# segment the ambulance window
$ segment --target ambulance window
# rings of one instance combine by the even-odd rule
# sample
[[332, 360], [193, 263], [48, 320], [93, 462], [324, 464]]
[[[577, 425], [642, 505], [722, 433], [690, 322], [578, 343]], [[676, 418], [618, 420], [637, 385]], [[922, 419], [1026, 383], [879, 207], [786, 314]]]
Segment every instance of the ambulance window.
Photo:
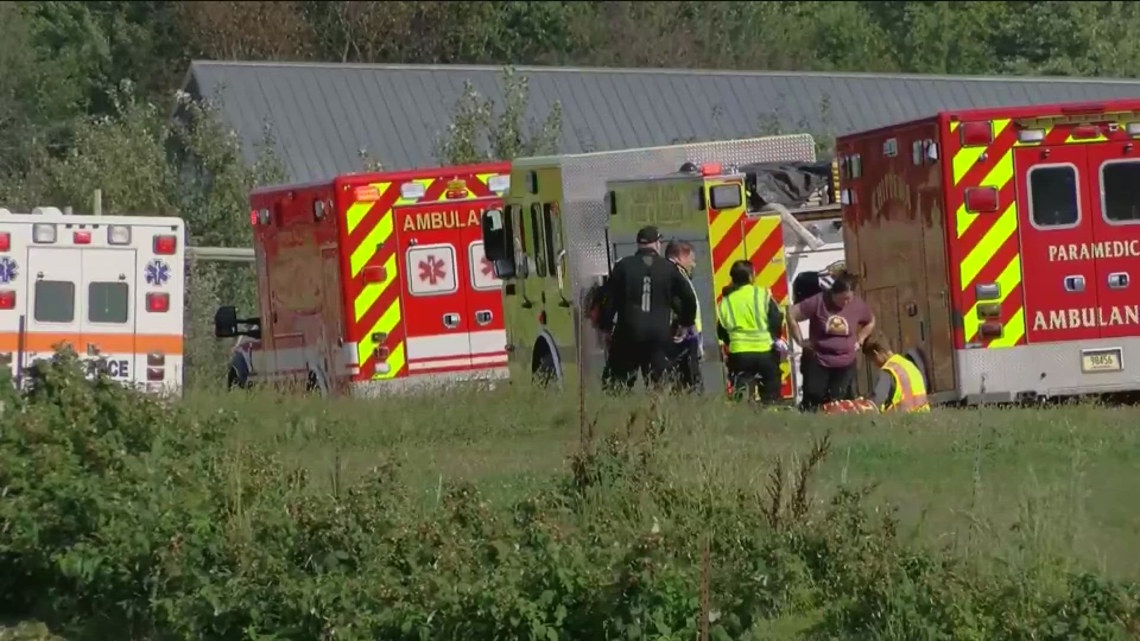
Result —
[[121, 282], [91, 282], [88, 288], [88, 321], [94, 323], [111, 323], [118, 324], [127, 323], [129, 316], [129, 285]]
[[709, 190], [711, 208], [717, 210], [732, 209], [740, 206], [742, 201], [741, 190], [740, 186], [736, 184], [714, 185]]
[[535, 203], [530, 207], [530, 222], [535, 265], [535, 272], [536, 276], [543, 278], [547, 276], [547, 265], [546, 246], [544, 230], [544, 226], [542, 223], [541, 208], [539, 204]]
[[33, 318], [38, 322], [55, 323], [70, 323], [74, 321], [75, 313], [75, 295], [76, 291], [74, 283], [66, 281], [55, 281], [39, 280], [35, 282]]
[[1111, 223], [1130, 223], [1140, 221], [1140, 162], [1125, 161], [1123, 162], [1109, 162], [1101, 165], [1101, 186], [1103, 197], [1102, 209], [1105, 219]]
[[1075, 225], [1079, 219], [1077, 171], [1073, 165], [1034, 166], [1029, 172], [1031, 222], [1038, 227], [1067, 227]]

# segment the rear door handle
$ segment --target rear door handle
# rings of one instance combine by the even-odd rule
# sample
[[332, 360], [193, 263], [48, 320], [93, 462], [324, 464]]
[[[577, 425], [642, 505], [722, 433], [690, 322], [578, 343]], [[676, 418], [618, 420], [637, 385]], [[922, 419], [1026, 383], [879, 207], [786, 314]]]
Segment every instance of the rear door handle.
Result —
[[448, 329], [455, 329], [460, 324], [460, 315], [456, 313], [445, 313], [442, 318], [443, 325]]
[[1128, 287], [1130, 279], [1129, 278], [1129, 274], [1125, 272], [1116, 272], [1108, 275], [1107, 280], [1109, 289], [1124, 289]]
[[1083, 275], [1069, 275], [1064, 278], [1063, 282], [1065, 291], [1078, 293], [1085, 291], [1085, 279]]
[[475, 319], [477, 324], [481, 326], [485, 326], [492, 322], [493, 318], [493, 313], [489, 310], [480, 310], [475, 313]]

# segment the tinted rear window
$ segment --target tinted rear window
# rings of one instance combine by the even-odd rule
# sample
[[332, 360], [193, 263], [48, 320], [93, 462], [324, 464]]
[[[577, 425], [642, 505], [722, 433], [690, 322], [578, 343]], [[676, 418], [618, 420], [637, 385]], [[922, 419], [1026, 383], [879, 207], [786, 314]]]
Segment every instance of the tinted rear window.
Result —
[[75, 284], [68, 281], [56, 281], [40, 280], [35, 283], [33, 317], [35, 321], [53, 323], [69, 323], [75, 320]]
[[108, 323], [119, 324], [126, 323], [129, 317], [129, 303], [130, 289], [126, 283], [118, 282], [93, 282], [89, 284], [88, 297], [88, 321], [94, 323]]

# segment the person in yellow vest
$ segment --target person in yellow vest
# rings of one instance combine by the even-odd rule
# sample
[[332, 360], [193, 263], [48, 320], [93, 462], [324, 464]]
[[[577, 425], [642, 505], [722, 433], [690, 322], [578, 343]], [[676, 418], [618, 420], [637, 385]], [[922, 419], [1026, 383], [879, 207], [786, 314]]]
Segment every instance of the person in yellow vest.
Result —
[[930, 408], [923, 374], [914, 363], [904, 356], [892, 352], [885, 339], [881, 337], [875, 337], [863, 344], [864, 354], [870, 358], [880, 370], [871, 399], [882, 412], [929, 412]]
[[672, 262], [688, 283], [691, 291], [697, 302], [697, 307], [694, 327], [681, 327], [674, 321], [674, 343], [670, 355], [670, 374], [677, 392], [700, 393], [703, 387], [700, 364], [703, 357], [702, 328], [700, 302], [692, 278], [696, 265], [696, 257], [692, 244], [682, 241], [670, 241], [665, 248], [665, 257]]
[[730, 270], [731, 284], [725, 289], [718, 307], [718, 336], [727, 346], [727, 366], [735, 398], [754, 398], [756, 386], [760, 383], [762, 402], [771, 403], [779, 401], [781, 379], [778, 361], [772, 354], [775, 341], [772, 329], [778, 329], [783, 323], [782, 313], [767, 289], [754, 285], [754, 268], [748, 260], [735, 261]]

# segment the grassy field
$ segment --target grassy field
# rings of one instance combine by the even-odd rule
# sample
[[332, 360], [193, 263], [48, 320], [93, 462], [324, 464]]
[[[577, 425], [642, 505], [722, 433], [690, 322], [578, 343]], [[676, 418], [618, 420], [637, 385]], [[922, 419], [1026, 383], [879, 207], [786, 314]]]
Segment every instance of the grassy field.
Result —
[[[822, 501], [842, 487], [876, 484], [870, 503], [895, 506], [916, 540], [931, 546], [951, 546], [964, 554], [999, 558], [1043, 551], [1069, 559], [1076, 565], [1113, 576], [1140, 579], [1140, 514], [1134, 494], [1140, 475], [1140, 408], [1079, 405], [1037, 410], [1021, 409], [942, 410], [925, 417], [805, 416], [795, 412], [762, 412], [713, 399], [698, 401], [663, 398], [653, 404], [640, 396], [618, 400], [590, 398], [586, 416], [598, 434], [623, 429], [630, 412], [655, 413], [667, 428], [660, 455], [669, 475], [684, 483], [734, 489], [763, 487], [778, 458], [787, 462], [807, 452], [824, 434], [830, 434], [830, 453], [813, 478], [812, 489]], [[291, 464], [308, 468], [318, 483], [348, 483], [383, 459], [400, 461], [404, 477], [428, 507], [439, 499], [440, 488], [448, 481], [473, 482], [488, 500], [506, 508], [567, 474], [569, 457], [582, 446], [576, 393], [553, 394], [518, 385], [488, 392], [457, 391], [400, 399], [330, 401], [268, 393], [237, 396], [208, 392], [188, 395], [186, 403], [203, 411], [224, 406], [242, 417], [234, 439], [272, 448]]]
[[[172, 405], [159, 404], [105, 382], [86, 382], [65, 358], [33, 371], [33, 392], [0, 398], [5, 418], [0, 433], [0, 621], [40, 621], [69, 641], [119, 639], [478, 639], [833, 640], [913, 641], [917, 639], [1140, 639], [1140, 523], [1133, 491], [1140, 476], [1139, 409], [1082, 405], [1035, 410], [942, 410], [926, 416], [830, 417], [758, 410], [713, 399], [590, 396], [583, 424], [575, 394], [551, 394], [522, 383], [485, 391], [459, 389], [373, 400], [329, 400], [277, 393], [192, 390]], [[0, 627], [0, 638], [41, 639], [32, 625], [27, 636]]]

